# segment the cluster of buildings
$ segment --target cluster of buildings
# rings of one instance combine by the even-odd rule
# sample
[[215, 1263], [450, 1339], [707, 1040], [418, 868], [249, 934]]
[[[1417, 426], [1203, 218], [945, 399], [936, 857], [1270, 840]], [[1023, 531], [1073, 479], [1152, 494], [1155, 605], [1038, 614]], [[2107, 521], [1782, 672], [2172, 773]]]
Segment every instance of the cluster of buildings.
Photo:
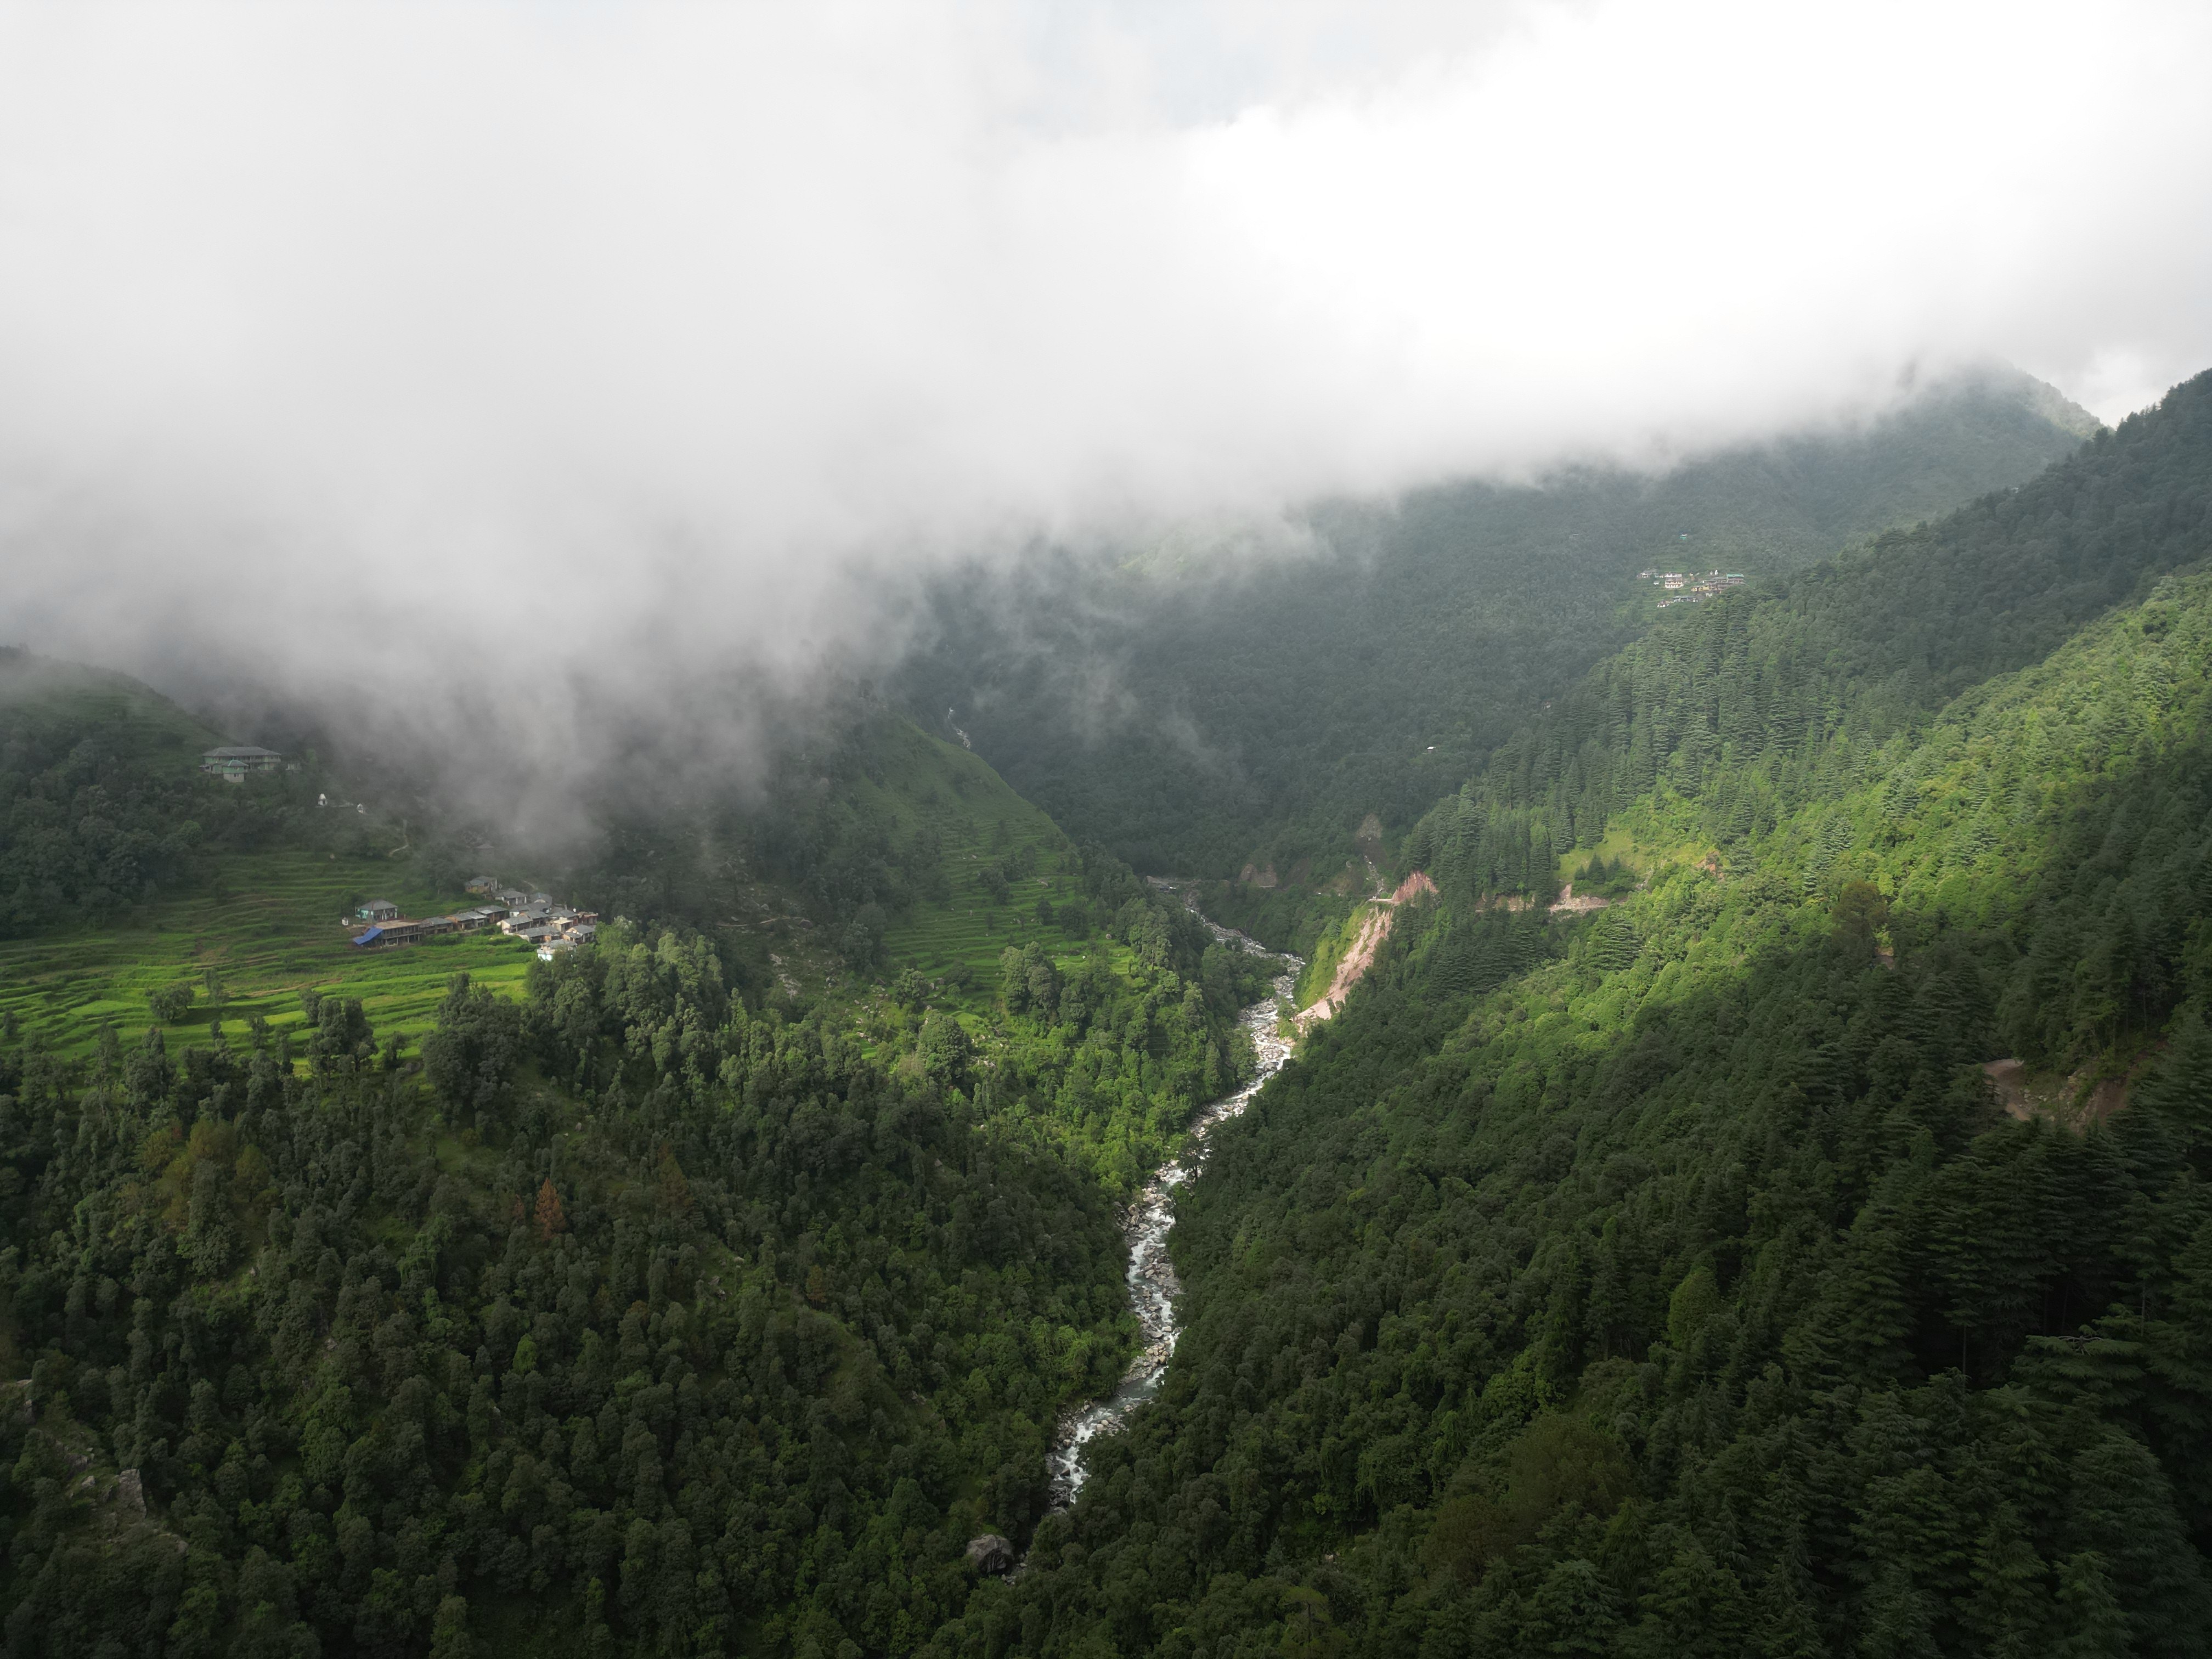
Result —
[[492, 927], [535, 947], [539, 958], [546, 961], [595, 937], [599, 922], [598, 914], [558, 904], [547, 894], [502, 887], [495, 876], [478, 876], [466, 884], [468, 891], [485, 896], [487, 902], [440, 916], [412, 920], [402, 917], [397, 906], [386, 900], [373, 900], [361, 906], [347, 924], [354, 946], [365, 949], [392, 948], [445, 933], [476, 932]]
[[1649, 568], [1638, 573], [1638, 580], [1652, 581], [1662, 589], [1664, 596], [1657, 601], [1659, 608], [1683, 603], [1694, 603], [1723, 592], [1745, 582], [1744, 574], [1715, 570], [1702, 574], [1668, 572]]

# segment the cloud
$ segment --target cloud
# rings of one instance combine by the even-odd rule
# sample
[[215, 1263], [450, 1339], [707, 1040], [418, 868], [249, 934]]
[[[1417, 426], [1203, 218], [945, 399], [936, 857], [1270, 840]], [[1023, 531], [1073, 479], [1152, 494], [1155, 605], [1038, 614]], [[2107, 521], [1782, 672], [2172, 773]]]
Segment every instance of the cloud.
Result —
[[1264, 517], [1311, 497], [1604, 456], [1641, 462], [1882, 407], [1915, 367], [2008, 357], [2116, 416], [2212, 359], [2212, 17], [2197, 6], [1581, 4], [1491, 8], [1020, 3], [763, 8], [526, 3], [0, 6], [0, 632], [118, 662], [259, 657], [305, 690], [364, 696], [403, 725], [465, 704], [537, 769], [574, 753], [597, 708], [651, 708], [677, 672], [713, 669], [782, 686], [896, 644], [898, 582], [935, 562], [1182, 522]]

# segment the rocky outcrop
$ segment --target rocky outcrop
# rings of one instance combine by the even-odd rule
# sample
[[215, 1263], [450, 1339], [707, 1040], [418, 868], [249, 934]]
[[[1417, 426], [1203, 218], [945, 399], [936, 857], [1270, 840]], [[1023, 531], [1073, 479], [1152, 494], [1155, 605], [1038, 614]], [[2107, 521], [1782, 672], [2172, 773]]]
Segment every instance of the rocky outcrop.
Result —
[[1416, 871], [1406, 877], [1394, 891], [1387, 902], [1393, 904], [1404, 904], [1421, 896], [1435, 896], [1438, 890], [1435, 883], [1425, 872]]
[[2011, 1117], [2022, 1121], [2041, 1119], [2081, 1131], [2108, 1120], [2127, 1104], [2130, 1080], [2124, 1077], [2106, 1077], [2092, 1081], [2090, 1074], [2081, 1071], [2064, 1078], [2032, 1072], [2020, 1058], [2008, 1057], [1986, 1062], [1981, 1066], [2003, 1109]]
[[1608, 908], [1614, 902], [1599, 895], [1576, 896], [1572, 883], [1567, 883], [1559, 898], [1548, 908], [1553, 914], [1583, 914]]
[[1015, 1552], [1009, 1540], [996, 1534], [984, 1534], [970, 1540], [964, 1553], [969, 1567], [979, 1574], [1000, 1575], [1011, 1571], [1016, 1560]]

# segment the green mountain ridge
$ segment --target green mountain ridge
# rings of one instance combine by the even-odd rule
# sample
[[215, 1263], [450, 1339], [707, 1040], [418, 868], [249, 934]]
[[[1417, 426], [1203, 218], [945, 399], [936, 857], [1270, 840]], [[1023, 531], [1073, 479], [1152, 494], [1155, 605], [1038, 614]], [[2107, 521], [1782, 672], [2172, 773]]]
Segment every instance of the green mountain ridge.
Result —
[[[1728, 599], [1607, 663], [1408, 838], [1443, 886], [1441, 903], [1401, 920], [1368, 985], [1217, 1144], [1175, 1235], [1189, 1324], [1158, 1410], [1099, 1452], [1083, 1504], [1043, 1528], [1021, 1584], [972, 1608], [952, 1648], [1045, 1652], [1245, 1652], [1306, 1644], [1371, 1653], [2202, 1652], [2212, 1617], [2205, 1403], [2212, 1399], [2212, 375], [2031, 485], [1758, 594]], [[1601, 858], [1632, 872], [1621, 902], [1579, 917], [1495, 908]], [[1984, 1070], [2021, 1058], [2052, 1081], [2006, 1112]]]
[[1356, 853], [1357, 826], [1375, 812], [1395, 839], [1540, 705], [1661, 618], [1639, 568], [1723, 568], [1771, 578], [2027, 480], [2078, 446], [2087, 417], [2046, 386], [2015, 372], [1990, 372], [1940, 384], [1868, 428], [1810, 433], [1696, 459], [1657, 477], [1585, 468], [1522, 489], [1468, 483], [1419, 490], [1394, 503], [1325, 502], [1311, 511], [1312, 555], [1227, 561], [1230, 573], [1192, 580], [1146, 569], [1103, 577], [1075, 562], [945, 586], [932, 608], [941, 642], [901, 671], [902, 700], [933, 731], [947, 709], [1012, 783], [1072, 831], [1148, 872], [1221, 878], [1271, 864], [1285, 883], [1326, 884]]

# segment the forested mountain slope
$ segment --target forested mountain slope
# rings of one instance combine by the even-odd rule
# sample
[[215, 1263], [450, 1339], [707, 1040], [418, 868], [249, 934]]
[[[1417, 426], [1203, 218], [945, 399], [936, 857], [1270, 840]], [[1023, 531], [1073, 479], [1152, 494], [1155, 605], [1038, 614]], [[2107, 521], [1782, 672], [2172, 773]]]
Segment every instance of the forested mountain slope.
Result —
[[[703, 841], [692, 823], [613, 838], [604, 862], [570, 873], [634, 913], [563, 957], [480, 933], [365, 953], [334, 922], [364, 892], [428, 908], [462, 898], [454, 849], [432, 831], [315, 805], [312, 773], [218, 783], [192, 769], [206, 733], [142, 685], [64, 665], [25, 664], [1, 714], [11, 868], [70, 870], [115, 826], [174, 857], [64, 896], [0, 952], [0, 1611], [11, 1654], [539, 1652], [908, 1651], [966, 1599], [975, 1533], [1024, 1534], [1043, 1502], [1045, 1442], [1060, 1408], [1111, 1386], [1132, 1341], [1115, 1198], [1173, 1150], [1192, 1109], [1249, 1070], [1234, 1017], [1261, 973], [1104, 854], [1083, 854], [975, 759], [880, 718], [797, 765], [809, 787]], [[746, 981], [738, 948], [823, 935], [802, 997]], [[149, 990], [201, 989], [199, 1006], [149, 1009]]]
[[[1176, 1235], [1188, 1328], [1158, 1407], [1105, 1447], [1073, 1516], [1048, 1522], [1020, 1583], [978, 1594], [945, 1650], [1060, 1653], [2202, 1654], [2212, 1624], [2212, 381], [2197, 380], [2045, 482], [1639, 647], [1430, 822], [1443, 901], [1401, 923], [1369, 985], [1215, 1145]], [[1498, 906], [1600, 856], [1620, 903], [1582, 916]], [[1580, 756], [1640, 763], [1639, 732], [1657, 757], [1647, 784], [1613, 773], [1608, 817], [1552, 786]], [[2003, 1057], [2039, 1080], [2005, 1113], [1983, 1066]], [[1529, 753], [1561, 757], [1554, 780], [1530, 784]]]
[[1124, 1197], [1167, 1158], [1195, 1109], [1249, 1075], [1252, 1059], [1235, 1012], [1262, 993], [1267, 970], [1255, 959], [1215, 945], [1196, 921], [1098, 848], [1079, 848], [975, 754], [929, 736], [878, 707], [861, 705], [779, 761], [763, 790], [681, 813], [611, 814], [605, 848], [576, 872], [576, 887], [605, 908], [702, 928], [755, 1006], [793, 994], [866, 1052], [888, 1063], [960, 1078], [988, 1109], [1012, 1115], [1048, 1135]]
[[1613, 658], [1503, 746], [1455, 800], [1431, 813], [1403, 848], [1408, 861], [1480, 888], [1550, 896], [1559, 879], [1556, 860], [1576, 846], [1595, 846], [1615, 806], [1656, 787], [1697, 803], [1699, 830], [1723, 846], [1754, 831], [1811, 794], [1832, 789], [1869, 751], [1978, 680], [2038, 659], [2110, 605], [2142, 592], [2162, 573], [2212, 553], [2212, 377], [2202, 376], [2173, 390], [2154, 415], [2139, 416], [2018, 489], [1989, 496], [1935, 525], [1890, 535], [1785, 581], [1773, 599], [1731, 598], [1688, 612]]
[[902, 672], [902, 694], [918, 718], [949, 737], [945, 710], [1013, 784], [1081, 839], [1099, 842], [1145, 870], [1232, 877], [1249, 861], [1325, 881], [1352, 855], [1355, 827], [1375, 811], [1394, 837], [1555, 691], [1651, 624], [1655, 593], [1632, 578], [1644, 566], [1774, 575], [2027, 479], [2075, 447], [2091, 422], [2026, 376], [1996, 375], [1938, 388], [1864, 432], [1814, 434], [1698, 459], [1655, 478], [1604, 471], [1571, 472], [1530, 489], [1464, 484], [1414, 493], [1389, 509], [1338, 503], [1313, 514], [1314, 553], [1263, 558], [1234, 576], [1149, 558], [1102, 580], [1076, 565], [951, 586], [935, 595], [940, 642]]
[[264, 778], [251, 790], [219, 788], [197, 772], [202, 752], [225, 739], [149, 689], [127, 677], [40, 656], [17, 647], [0, 647], [0, 939], [46, 927], [95, 921], [192, 884], [217, 850], [264, 843], [285, 825], [298, 790], [276, 793]]
[[993, 1130], [934, 1079], [897, 1079], [818, 1028], [751, 1016], [726, 997], [712, 951], [673, 934], [621, 933], [537, 975], [520, 1007], [456, 982], [421, 1077], [379, 1066], [360, 1006], [331, 1000], [301, 1075], [287, 1046], [167, 1049], [160, 1032], [108, 1047], [82, 1077], [30, 1053], [0, 1048], [0, 1127], [7, 1151], [4, 1355], [16, 1404], [5, 1419], [8, 1644], [16, 1653], [421, 1652], [474, 1632], [495, 1650], [599, 1653], [642, 1639], [672, 1652], [862, 1640], [881, 1651], [965, 1594], [961, 1547], [981, 1527], [1019, 1528], [1036, 1504], [1053, 1408], [1115, 1376], [1128, 1342], [1115, 1219], [1103, 1189], [1033, 1138]]

